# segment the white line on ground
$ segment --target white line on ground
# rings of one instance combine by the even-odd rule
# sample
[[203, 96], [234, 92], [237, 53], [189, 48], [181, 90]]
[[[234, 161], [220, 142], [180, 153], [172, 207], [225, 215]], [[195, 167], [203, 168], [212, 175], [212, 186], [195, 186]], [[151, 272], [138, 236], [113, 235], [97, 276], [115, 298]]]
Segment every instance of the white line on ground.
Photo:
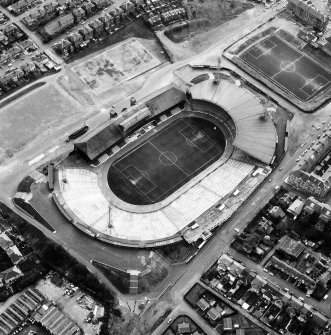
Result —
[[30, 166], [36, 163], [41, 160], [41, 159], [45, 157], [45, 156], [44, 154], [40, 154], [40, 155], [29, 161], [28, 164]]
[[58, 145], [56, 146], [51, 149], [49, 149], [50, 154], [51, 153], [58, 149], [60, 147]]

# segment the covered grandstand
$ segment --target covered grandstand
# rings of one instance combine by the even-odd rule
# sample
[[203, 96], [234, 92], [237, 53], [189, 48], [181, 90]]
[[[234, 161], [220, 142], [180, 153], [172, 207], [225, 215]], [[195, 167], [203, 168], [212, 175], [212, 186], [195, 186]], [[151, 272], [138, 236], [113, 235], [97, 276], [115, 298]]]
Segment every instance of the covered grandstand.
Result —
[[121, 114], [117, 120], [110, 119], [95, 129], [89, 132], [75, 141], [75, 149], [84, 154], [84, 156], [90, 160], [94, 160], [96, 158], [112, 146], [113, 146], [124, 138], [126, 133], [141, 121], [151, 119], [162, 113], [174, 108], [185, 101], [185, 94], [173, 84], [170, 84], [146, 97], [138, 104], [130, 107]]
[[[58, 207], [73, 224], [87, 233], [106, 242], [132, 247], [153, 247], [178, 242], [184, 238], [191, 243], [196, 241], [209, 231], [229, 218], [240, 204], [266, 176], [263, 166], [272, 162], [277, 142], [277, 133], [270, 117], [265, 117], [265, 108], [256, 96], [232, 80], [223, 79], [216, 82], [205, 75], [204, 79], [190, 88], [191, 97], [187, 108], [179, 113], [168, 113], [175, 119], [191, 116], [204, 118], [212, 122], [223, 131], [226, 139], [226, 147], [221, 157], [165, 199], [152, 205], [135, 205], [124, 202], [113, 193], [107, 184], [106, 172], [116, 159], [127, 153], [126, 149], [119, 150], [105, 163], [99, 168], [86, 167], [60, 166], [57, 171], [53, 196]], [[176, 98], [169, 103], [149, 97], [142, 107], [150, 112], [160, 114], [183, 100], [186, 94], [171, 86], [161, 94], [169, 100], [172, 96]], [[248, 186], [246, 191], [239, 196], [224, 211], [220, 211], [210, 227], [204, 227], [201, 219], [199, 229], [190, 228], [194, 222], [212, 208], [218, 208], [237, 189], [246, 182]], [[261, 178], [256, 177], [258, 171]], [[90, 157], [94, 156], [91, 150]], [[128, 128], [132, 126], [129, 121]], [[130, 114], [127, 119], [132, 119]]]
[[260, 102], [257, 97], [246, 89], [234, 84], [227, 80], [220, 80], [216, 86], [213, 80], [205, 80], [195, 85], [191, 88], [192, 104], [193, 109], [198, 110], [205, 109], [207, 112], [212, 104], [216, 105], [212, 108], [220, 108], [224, 110], [234, 122], [235, 132], [234, 146], [242, 150], [251, 156], [269, 165], [274, 155], [277, 141], [277, 132], [271, 119], [262, 117], [265, 112], [265, 108]]

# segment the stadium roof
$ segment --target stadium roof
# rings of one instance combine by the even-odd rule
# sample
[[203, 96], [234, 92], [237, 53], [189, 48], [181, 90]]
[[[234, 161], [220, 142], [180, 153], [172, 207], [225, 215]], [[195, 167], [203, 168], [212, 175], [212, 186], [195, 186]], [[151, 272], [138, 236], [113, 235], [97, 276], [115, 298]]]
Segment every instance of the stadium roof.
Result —
[[210, 80], [203, 81], [190, 88], [193, 99], [207, 100], [225, 109], [232, 118], [236, 126], [236, 137], [233, 143], [234, 146], [242, 150], [251, 156], [267, 164], [271, 163], [275, 151], [277, 140], [277, 134], [273, 123], [269, 116], [265, 117], [265, 109], [258, 98], [249, 91], [228, 80], [223, 79], [216, 85]]
[[130, 116], [121, 122], [119, 125], [124, 131], [126, 131], [139, 122], [144, 119], [150, 116], [151, 114], [151, 112], [148, 107], [144, 107], [136, 112], [136, 113]]
[[146, 104], [155, 116], [156, 115], [167, 110], [178, 104], [186, 99], [185, 93], [177, 88], [177, 86], [173, 84], [169, 84], [150, 95], [145, 98]]
[[111, 146], [121, 139], [122, 135], [118, 127], [113, 120], [109, 119], [109, 120], [100, 126], [88, 133], [77, 141], [75, 141], [75, 147], [85, 154], [88, 158], [92, 160], [95, 158]]
[[[75, 141], [75, 148], [77, 148], [87, 156], [90, 160], [94, 159], [122, 138], [122, 134], [118, 126], [118, 122], [114, 122], [114, 120], [110, 119], [95, 129], [89, 132], [84, 136]], [[127, 128], [132, 125], [131, 121], [134, 121], [135, 116], [132, 112], [136, 113], [140, 110], [146, 110], [146, 105], [152, 113], [151, 118], [152, 117], [175, 106], [186, 99], [185, 93], [179, 90], [174, 84], [170, 84], [145, 97], [139, 104], [129, 108], [123, 115], [127, 115], [128, 121]], [[118, 121], [124, 124], [126, 120], [122, 118]], [[148, 117], [145, 112], [144, 117]]]

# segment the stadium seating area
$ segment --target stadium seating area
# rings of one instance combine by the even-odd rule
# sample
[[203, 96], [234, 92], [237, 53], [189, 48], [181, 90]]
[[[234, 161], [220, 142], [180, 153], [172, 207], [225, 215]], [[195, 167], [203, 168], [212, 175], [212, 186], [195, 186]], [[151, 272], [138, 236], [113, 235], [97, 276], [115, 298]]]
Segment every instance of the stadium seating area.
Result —
[[230, 159], [220, 166], [169, 204], [161, 209], [147, 213], [135, 213], [123, 210], [109, 203], [99, 187], [97, 174], [85, 169], [68, 168], [63, 170], [59, 170], [59, 191], [65, 202], [65, 207], [69, 209], [67, 213], [74, 216], [73, 221], [81, 223], [85, 227], [87, 226], [96, 233], [104, 234], [116, 238], [138, 241], [147, 241], [168, 238], [176, 234], [226, 195], [233, 191], [244, 178], [251, 173], [255, 166], [235, 160]]
[[253, 157], [269, 165], [274, 155], [277, 141], [277, 135], [276, 130], [272, 121], [269, 117], [263, 118], [264, 112], [264, 107], [254, 95], [246, 89], [239, 86], [227, 80], [220, 80], [217, 85], [211, 80], [205, 80], [191, 87], [191, 93], [193, 101], [192, 106], [197, 110], [204, 108], [212, 111], [210, 104], [214, 104], [218, 110], [219, 116], [224, 115], [224, 110], [230, 115], [235, 125], [235, 139], [233, 143], [234, 146], [244, 151]]

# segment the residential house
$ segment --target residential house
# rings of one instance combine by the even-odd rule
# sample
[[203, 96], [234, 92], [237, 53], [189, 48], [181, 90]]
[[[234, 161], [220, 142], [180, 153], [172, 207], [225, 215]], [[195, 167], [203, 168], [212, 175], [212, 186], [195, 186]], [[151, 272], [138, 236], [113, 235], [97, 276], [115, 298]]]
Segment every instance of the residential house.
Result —
[[14, 245], [12, 241], [5, 232], [2, 232], [0, 235], [0, 247], [6, 251], [7, 250]]
[[135, 11], [135, 7], [133, 3], [128, 1], [125, 1], [124, 3], [120, 5], [120, 8], [124, 11], [126, 15], [133, 13]]
[[183, 323], [178, 324], [178, 332], [179, 334], [183, 334], [190, 333], [191, 332], [190, 325], [191, 324], [187, 323], [183, 322]]
[[291, 214], [295, 217], [296, 217], [300, 214], [302, 210], [304, 205], [304, 201], [301, 200], [303, 199], [297, 198], [290, 206], [287, 211], [287, 212]]
[[[24, 78], [24, 73], [21, 68], [14, 69], [15, 76], [14, 74], [13, 80], [14, 82], [19, 81], [23, 76]], [[8, 253], [9, 257], [11, 252], [11, 255], [13, 258], [13, 260], [16, 260], [18, 262], [20, 260], [20, 256], [22, 256], [18, 250], [18, 255], [15, 250], [10, 250], [12, 251]]]
[[208, 302], [203, 298], [201, 298], [197, 303], [197, 305], [201, 311], [205, 312], [210, 306]]
[[121, 22], [123, 18], [123, 10], [119, 8], [114, 8], [110, 9], [109, 13], [113, 18], [114, 23], [117, 24]]
[[326, 223], [329, 223], [331, 220], [331, 208], [330, 206], [326, 204], [321, 211], [321, 213], [319, 217], [319, 219]]
[[7, 50], [7, 51], [9, 55], [10, 58], [14, 58], [18, 57], [21, 52], [22, 54], [22, 49], [17, 45], [12, 46], [10, 49]]
[[279, 219], [283, 219], [285, 216], [285, 214], [282, 209], [278, 206], [273, 206], [269, 211], [270, 216], [275, 219], [277, 220]]
[[15, 25], [14, 24], [10, 24], [3, 28], [3, 32], [7, 37], [9, 41], [13, 41], [23, 36], [23, 34], [19, 28]]
[[324, 204], [320, 202], [313, 197], [309, 197], [306, 202], [305, 204], [304, 211], [309, 214], [317, 213], [320, 214], [324, 205]]
[[143, 0], [130, 0], [130, 2], [132, 2], [136, 8], [138, 8], [142, 6], [144, 2]]
[[93, 37], [93, 29], [87, 25], [85, 26], [81, 28], [80, 28], [78, 32], [82, 35], [84, 41], [89, 42]]
[[28, 27], [32, 29], [36, 27], [43, 22], [43, 18], [44, 20], [47, 16], [47, 15], [46, 11], [42, 8], [31, 12], [30, 13], [30, 14], [26, 16], [22, 19], [22, 22]]
[[74, 47], [70, 41], [66, 39], [62, 39], [57, 43], [54, 44], [53, 47], [58, 53], [62, 55], [66, 55], [71, 53], [74, 51]]
[[2, 52], [0, 55], [0, 65], [4, 65], [4, 64], [8, 63], [8, 62], [10, 58], [7, 52]]
[[[7, 251], [7, 253], [13, 264], [17, 264], [21, 261], [22, 261], [24, 257], [23, 256], [20, 251], [15, 244], [14, 246], [9, 247]], [[24, 76], [24, 73], [21, 68], [20, 70], [19, 68], [15, 70], [15, 71], [17, 78], [18, 79]]]
[[105, 30], [109, 28], [113, 24], [113, 20], [112, 16], [106, 13], [102, 14], [99, 18], [99, 20], [103, 23], [104, 27]]
[[221, 314], [216, 308], [212, 307], [207, 313], [208, 317], [213, 321], [217, 321], [221, 316]]
[[21, 270], [15, 265], [14, 266], [0, 273], [0, 280], [3, 280], [6, 285], [10, 285], [14, 283], [17, 279], [23, 276], [23, 274]]
[[95, 11], [95, 5], [93, 3], [89, 2], [86, 3], [81, 7], [85, 10], [86, 14], [87, 17], [92, 16]]
[[22, 49], [23, 48], [25, 50], [29, 51], [33, 51], [37, 49], [38, 48], [34, 42], [30, 39], [26, 39], [28, 40], [25, 40], [19, 43]]
[[72, 12], [73, 15], [76, 23], [80, 22], [81, 21], [86, 18], [86, 14], [84, 10], [84, 9], [79, 7], [79, 8], [74, 9]]
[[31, 61], [30, 61], [26, 63], [21, 66], [21, 68], [25, 74], [29, 74], [33, 73], [36, 69], [36, 68], [35, 64]]
[[46, 4], [43, 7], [43, 8], [48, 14], [55, 13], [57, 12], [58, 8], [58, 4], [55, 2], [50, 2]]
[[68, 40], [71, 42], [75, 49], [79, 49], [81, 46], [83, 42], [83, 36], [77, 32], [74, 32], [68, 36]]
[[8, 44], [8, 39], [3, 32], [3, 31], [0, 30], [0, 43], [5, 46], [6, 45]]
[[107, 0], [91, 0], [91, 1], [95, 6], [96, 10], [99, 11], [111, 4], [111, 1]]
[[103, 23], [98, 19], [96, 19], [94, 20], [89, 23], [90, 28], [94, 29], [93, 30], [94, 36], [98, 36], [99, 35], [103, 32], [104, 28]]
[[31, 2], [33, 1], [29, 0], [31, 1], [25, 0], [21, 0], [9, 6], [8, 7], [7, 9], [11, 12], [17, 15], [20, 15], [18, 14], [22, 13], [27, 10], [30, 3]]

